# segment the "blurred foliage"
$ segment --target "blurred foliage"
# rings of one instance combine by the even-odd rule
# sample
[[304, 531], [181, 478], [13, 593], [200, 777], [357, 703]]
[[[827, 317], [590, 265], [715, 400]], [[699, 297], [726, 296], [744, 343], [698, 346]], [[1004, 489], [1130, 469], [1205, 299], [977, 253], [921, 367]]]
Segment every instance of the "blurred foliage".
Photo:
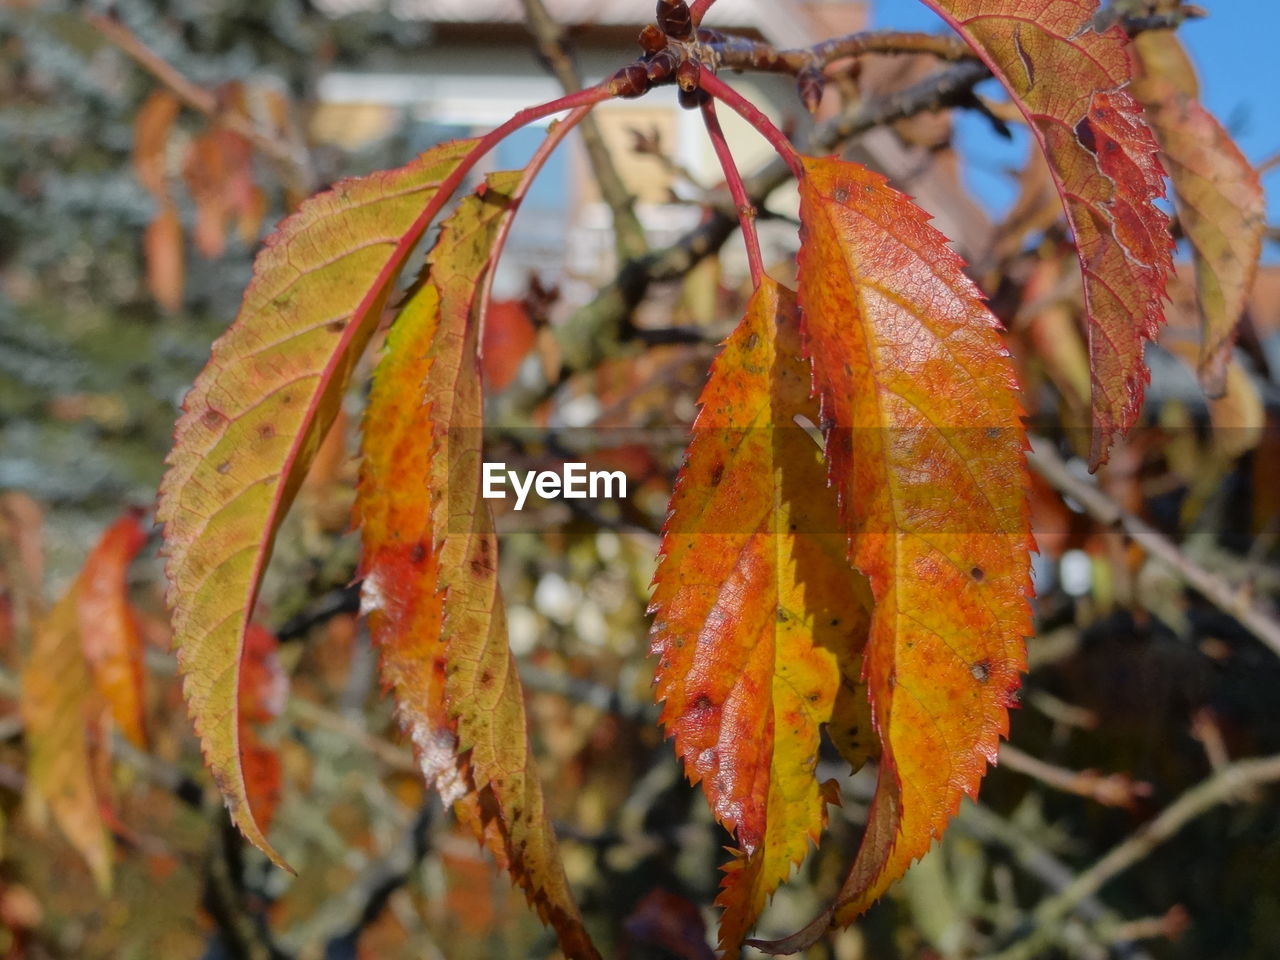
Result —
[[[34, 831], [22, 810], [24, 756], [13, 681], [29, 643], [30, 619], [68, 583], [101, 530], [127, 503], [151, 503], [179, 400], [234, 311], [248, 278], [253, 248], [234, 237], [216, 262], [189, 252], [181, 310], [166, 315], [147, 293], [142, 235], [157, 209], [131, 168], [135, 117], [155, 82], [96, 35], [72, 0], [0, 6], [0, 490], [26, 491], [40, 506], [6, 498], [0, 537], [1, 618], [0, 761], [0, 950], [33, 958], [227, 957], [238, 954], [215, 919], [226, 909], [270, 926], [279, 949], [298, 958], [551, 956], [554, 946], [518, 896], [427, 796], [376, 683], [375, 654], [354, 614], [355, 544], [346, 529], [360, 397], [283, 531], [265, 592], [265, 621], [280, 632], [292, 696], [276, 732], [286, 781], [273, 839], [300, 874], [290, 879], [229, 839], [183, 708], [170, 652], [155, 549], [134, 567], [132, 596], [147, 638], [149, 754], [119, 748], [110, 773], [118, 851], [114, 894], [101, 898], [84, 866], [59, 834]], [[812, 955], [839, 959], [974, 957], [1019, 931], [1053, 882], [1025, 865], [1055, 863], [1059, 882], [1089, 864], [1226, 758], [1280, 751], [1280, 663], [1238, 625], [1146, 558], [1037, 487], [1032, 496], [1045, 528], [1032, 668], [1012, 739], [1024, 752], [1065, 769], [1122, 772], [1152, 788], [1127, 807], [1105, 807], [1001, 767], [983, 787], [985, 820], [963, 814], [936, 852], [858, 925]], [[724, 843], [701, 796], [686, 786], [650, 704], [645, 606], [673, 460], [628, 453], [628, 472], [646, 479], [625, 512], [508, 514], [502, 566], [514, 649], [521, 656], [549, 800], [590, 925], [611, 957], [697, 957]], [[1206, 815], [1114, 882], [1062, 934], [1061, 955], [1265, 960], [1280, 941], [1280, 814], [1267, 793]], [[1119, 453], [1106, 481], [1113, 496], [1151, 518], [1203, 564], [1273, 601], [1280, 590], [1275, 564], [1276, 379], [1262, 357], [1263, 328], [1246, 344], [1252, 382], [1274, 428], [1229, 455], [1203, 441], [1211, 410], [1169, 354], [1158, 355], [1150, 422], [1165, 425]], [[123, 1], [113, 10], [142, 40], [204, 87], [254, 80], [284, 92], [303, 122], [316, 79], [330, 63], [375, 63], [391, 49], [422, 52], [431, 29], [382, 13], [329, 21], [300, 0]], [[567, 392], [614, 426], [687, 426], [711, 345], [662, 346], [577, 378]], [[761, 933], [787, 934], [837, 887], [858, 834], [875, 774], [865, 771], [844, 786], [853, 799], [832, 822], [833, 841], [778, 896]], [[721, 289], [714, 261], [657, 298], [669, 316], [707, 323], [711, 342], [736, 317], [742, 291]], [[988, 283], [1020, 356], [1061, 333], [1024, 322], [1026, 261]], [[1038, 357], [1022, 371], [1041, 423], [1071, 423], [1070, 371]], [[395, 136], [354, 157], [325, 146], [312, 152], [319, 181], [400, 162], [405, 146]], [[279, 174], [259, 156], [254, 173], [269, 197], [268, 226], [287, 209]], [[1058, 277], [1062, 260], [1053, 229], [1028, 257]], [[1142, 944], [1120, 919], [1159, 917]], [[190, 138], [205, 121], [184, 110], [178, 131]], [[848, 771], [830, 754], [820, 774], [845, 779]], [[179, 216], [190, 231], [196, 210], [182, 194]], [[240, 882], [219, 884], [228, 863]]]

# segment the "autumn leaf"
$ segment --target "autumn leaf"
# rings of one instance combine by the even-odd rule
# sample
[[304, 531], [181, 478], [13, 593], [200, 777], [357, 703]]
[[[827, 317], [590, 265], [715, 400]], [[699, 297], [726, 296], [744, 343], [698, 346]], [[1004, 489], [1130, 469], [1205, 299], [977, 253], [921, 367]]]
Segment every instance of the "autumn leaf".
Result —
[[530, 318], [527, 305], [522, 300], [494, 300], [486, 314], [482, 339], [482, 378], [487, 390], [496, 393], [503, 391], [514, 381], [521, 365], [536, 343], [537, 330]]
[[137, 179], [153, 198], [161, 199], [168, 196], [167, 149], [171, 132], [180, 110], [180, 102], [174, 94], [166, 89], [161, 88], [150, 93], [138, 112], [134, 125], [133, 163]]
[[1258, 175], [1219, 121], [1198, 103], [1198, 84], [1193, 67], [1175, 33], [1170, 30], [1144, 31], [1134, 39], [1132, 51], [1139, 76], [1132, 87], [1153, 127], [1172, 183], [1179, 223], [1190, 244], [1196, 272], [1196, 294], [1202, 321], [1202, 340], [1197, 372], [1207, 393], [1220, 397], [1227, 388], [1227, 371], [1239, 321], [1252, 286], [1266, 228], [1265, 199]]
[[148, 291], [163, 310], [174, 314], [181, 308], [185, 281], [184, 241], [182, 227], [177, 208], [172, 201], [165, 199], [161, 204], [160, 211], [148, 225], [144, 233], [145, 272]]
[[494, 242], [521, 176], [517, 173], [491, 175], [480, 195], [465, 200], [443, 227], [425, 275], [398, 314], [375, 378], [365, 422], [364, 451], [356, 508], [364, 545], [362, 602], [381, 650], [383, 680], [395, 693], [400, 722], [413, 743], [425, 778], [520, 884], [541, 918], [556, 929], [565, 953], [572, 958], [597, 958], [570, 893], [547, 814], [529, 742], [522, 688], [508, 644], [505, 613], [497, 582], [497, 544], [488, 507], [480, 497], [483, 411], [475, 311]]
[[1163, 172], [1156, 156], [1156, 143], [1130, 90], [1131, 70], [1124, 31], [1118, 23], [1100, 32], [1093, 21], [1098, 5], [1092, 0], [923, 0], [959, 32], [1003, 84], [1025, 116], [1048, 161], [1072, 229], [1083, 276], [1092, 381], [1093, 431], [1091, 461], [1095, 468], [1104, 461], [1115, 437], [1131, 427], [1138, 415], [1149, 374], [1144, 362], [1144, 341], [1154, 340], [1164, 317], [1165, 280], [1172, 266], [1168, 219], [1153, 203], [1164, 194]]
[[263, 830], [269, 829], [279, 802], [283, 778], [283, 769], [279, 754], [262, 736], [261, 728], [277, 720], [283, 712], [288, 693], [288, 679], [278, 659], [279, 640], [269, 631], [257, 623], [249, 625], [245, 635], [243, 662], [240, 672], [240, 717], [241, 759], [245, 774], [247, 792]]
[[147, 535], [140, 522], [138, 513], [131, 510], [114, 523], [104, 534], [87, 558], [78, 578], [76, 604], [80, 642], [94, 683], [122, 734], [139, 749], [146, 749], [144, 687], [143, 640], [128, 598], [127, 568], [145, 542]]
[[400, 169], [344, 182], [308, 201], [282, 225], [255, 261], [255, 273], [235, 323], [214, 345], [212, 357], [185, 400], [162, 485], [158, 518], [163, 521], [175, 639], [186, 698], [210, 768], [235, 822], [249, 840], [285, 866], [265, 838], [248, 798], [240, 759], [238, 690], [243, 641], [277, 530], [320, 443], [334, 419], [352, 369], [371, 336], [406, 258], [461, 176], [461, 165], [473, 141], [442, 144]]
[[[651, 651], [659, 658], [655, 693], [663, 702], [662, 721], [692, 782], [701, 782], [718, 820], [735, 835], [740, 846], [722, 881], [720, 943], [727, 957], [733, 957], [769, 897], [820, 836], [835, 783], [820, 784], [815, 775], [822, 726], [831, 723], [841, 701], [866, 702], [860, 676], [870, 601], [866, 581], [849, 566], [836, 504], [819, 447], [795, 418], [819, 419], [817, 402], [810, 397], [810, 366], [801, 359], [795, 296], [766, 278], [752, 298], [744, 318], [713, 365], [664, 531], [651, 609], [655, 616]], [[865, 720], [858, 730], [840, 729], [846, 742], [865, 742], [871, 732]]]
[[941, 834], [964, 795], [973, 796], [1003, 734], [1025, 661], [1024, 638], [1030, 633], [1029, 524], [1026, 502], [1025, 438], [1016, 384], [994, 320], [943, 237], [927, 223], [927, 215], [875, 174], [840, 160], [802, 158], [799, 293], [802, 335], [821, 405], [831, 479], [837, 490], [853, 563], [869, 580], [875, 600], [863, 671], [881, 751], [878, 780], [862, 844], [830, 916], [821, 916], [797, 938], [811, 943], [831, 921], [847, 924], [880, 896]]
[[105, 827], [95, 786], [86, 730], [94, 712], [89, 699], [92, 691], [77, 624], [77, 587], [75, 583], [35, 628], [31, 651], [22, 673], [21, 708], [28, 754], [29, 810], [38, 824], [48, 809], [62, 832], [88, 864], [99, 889], [105, 893], [111, 889], [112, 842]]

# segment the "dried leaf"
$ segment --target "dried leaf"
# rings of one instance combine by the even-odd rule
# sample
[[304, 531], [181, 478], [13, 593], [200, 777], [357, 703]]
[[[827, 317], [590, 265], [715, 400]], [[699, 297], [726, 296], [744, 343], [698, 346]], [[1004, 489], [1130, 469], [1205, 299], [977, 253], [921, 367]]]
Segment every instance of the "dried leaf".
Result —
[[[658, 656], [657, 697], [664, 701], [662, 720], [692, 782], [700, 782], [719, 821], [736, 836], [741, 849], [726, 869], [722, 893], [721, 947], [732, 958], [770, 896], [821, 834], [834, 783], [819, 784], [815, 775], [822, 729], [843, 709], [839, 701], [867, 702], [860, 678], [870, 599], [865, 580], [850, 567], [833, 489], [828, 488], [820, 448], [795, 418], [819, 419], [817, 402], [810, 398], [810, 366], [801, 360], [795, 295], [767, 279], [754, 294], [743, 320], [715, 361], [671, 504], [651, 608], [655, 615], [652, 652]], [[856, 730], [840, 729], [843, 742], [865, 744], [871, 726], [864, 720]]]
[[1104, 461], [1116, 435], [1128, 430], [1137, 419], [1149, 374], [1143, 359], [1144, 341], [1154, 340], [1163, 317], [1166, 276], [1172, 267], [1168, 219], [1153, 203], [1164, 194], [1163, 172], [1156, 156], [1156, 144], [1128, 87], [1131, 75], [1124, 31], [1117, 23], [1100, 32], [1093, 21], [1097, 5], [1091, 0], [923, 0], [959, 32], [1003, 84], [1024, 114], [1047, 157], [1074, 234], [1083, 277], [1092, 379], [1093, 432], [1091, 458], [1094, 468]]
[[164, 524], [175, 638], [186, 698], [211, 770], [235, 821], [248, 839], [284, 866], [263, 835], [247, 796], [240, 756], [237, 694], [243, 641], [277, 529], [320, 443], [335, 416], [352, 369], [377, 324], [400, 269], [449, 191], [440, 187], [457, 169], [474, 142], [460, 141], [440, 145], [399, 170], [343, 182], [308, 201], [284, 223], [256, 259], [255, 274], [234, 325], [214, 346], [212, 358], [186, 398], [162, 485], [158, 517]]
[[1024, 638], [1030, 633], [1029, 522], [1026, 501], [1025, 439], [1016, 385], [993, 318], [941, 234], [928, 225], [926, 214], [868, 170], [836, 159], [805, 159], [800, 189], [803, 231], [799, 265], [801, 328], [821, 403], [827, 458], [850, 540], [850, 559], [869, 580], [875, 601], [863, 670], [881, 748], [879, 778], [861, 848], [835, 904], [834, 920], [846, 924], [877, 899], [942, 832], [964, 795], [974, 796], [988, 764], [993, 763], [1025, 661]]
[[457, 815], [509, 870], [543, 920], [555, 928], [568, 957], [597, 958], [572, 898], [548, 820], [528, 738], [522, 688], [508, 644], [505, 614], [497, 583], [497, 542], [487, 504], [480, 497], [483, 409], [474, 312], [493, 244], [520, 174], [494, 174], [480, 195], [464, 201], [443, 228], [426, 275], [400, 310], [376, 375], [365, 424], [364, 456], [356, 508], [364, 543], [363, 604], [382, 652], [382, 679], [395, 693], [401, 724], [413, 741], [426, 780], [454, 805]]
[[1134, 39], [1133, 54], [1139, 76], [1134, 85], [1135, 96], [1143, 103], [1160, 145], [1165, 166], [1172, 180], [1179, 223], [1190, 244], [1196, 271], [1196, 293], [1202, 320], [1202, 340], [1197, 372], [1207, 393], [1219, 397], [1227, 388], [1227, 371], [1239, 323], [1254, 278], [1265, 232], [1265, 199], [1258, 175], [1220, 123], [1198, 103], [1198, 85], [1190, 62], [1173, 30], [1145, 31]]
[[137, 511], [129, 511], [109, 528], [89, 555], [79, 575], [76, 603], [81, 644], [93, 681], [108, 707], [112, 717], [124, 736], [139, 749], [146, 749], [143, 653], [144, 645], [138, 624], [129, 603], [127, 575], [129, 565], [144, 544], [147, 536]]

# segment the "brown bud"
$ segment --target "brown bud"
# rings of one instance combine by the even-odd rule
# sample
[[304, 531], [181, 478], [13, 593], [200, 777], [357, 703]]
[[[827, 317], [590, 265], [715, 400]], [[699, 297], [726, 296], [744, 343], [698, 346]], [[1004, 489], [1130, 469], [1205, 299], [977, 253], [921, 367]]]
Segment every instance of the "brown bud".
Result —
[[697, 61], [687, 59], [680, 62], [676, 70], [676, 80], [681, 92], [691, 92], [697, 90], [699, 86], [701, 67]]
[[624, 98], [634, 98], [643, 95], [649, 88], [649, 81], [645, 64], [638, 62], [633, 62], [618, 70], [609, 80], [609, 90], [613, 95]]
[[665, 49], [667, 42], [667, 37], [656, 25], [650, 24], [643, 28], [638, 39], [639, 44], [646, 53], [655, 54]]
[[671, 79], [677, 69], [677, 57], [672, 51], [663, 49], [647, 61], [647, 76], [651, 85], [660, 84]]
[[694, 30], [689, 9], [685, 0], [658, 0], [656, 18], [657, 24], [667, 36], [677, 40], [691, 40], [694, 36]]
[[820, 106], [826, 82], [825, 77], [820, 68], [812, 67], [806, 67], [797, 74], [796, 80], [799, 98], [810, 114], [816, 113]]

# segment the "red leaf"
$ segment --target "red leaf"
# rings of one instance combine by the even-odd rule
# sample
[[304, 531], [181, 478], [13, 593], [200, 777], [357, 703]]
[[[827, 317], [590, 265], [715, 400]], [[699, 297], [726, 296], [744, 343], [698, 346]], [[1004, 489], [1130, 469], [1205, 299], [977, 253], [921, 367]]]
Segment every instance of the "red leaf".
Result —
[[1095, 468], [1104, 461], [1116, 435], [1128, 430], [1137, 419], [1149, 373], [1143, 360], [1144, 341], [1154, 340], [1163, 318], [1166, 276], [1172, 267], [1168, 219], [1153, 203], [1164, 194], [1163, 172], [1157, 159], [1155, 141], [1128, 87], [1132, 75], [1123, 29], [1117, 23], [1102, 31], [1095, 30], [1095, 0], [922, 0], [950, 22], [989, 67], [1024, 113], [1047, 158], [1074, 234], [1083, 277], [1092, 378], [1093, 434], [1091, 460]]
[[240, 751], [248, 796], [263, 829], [269, 829], [278, 806], [283, 776], [281, 760], [276, 750], [263, 739], [260, 728], [273, 722], [282, 715], [287, 699], [289, 683], [278, 658], [279, 643], [274, 634], [258, 624], [251, 624], [245, 634], [245, 648], [240, 674]]
[[145, 542], [146, 533], [139, 520], [140, 513], [130, 511], [109, 528], [86, 560], [78, 581], [77, 608], [81, 644], [94, 681], [107, 704], [113, 719], [127, 739], [142, 750], [146, 748], [143, 656], [144, 645], [137, 621], [129, 604], [127, 576], [128, 567]]
[[482, 378], [487, 389], [495, 393], [501, 392], [513, 382], [521, 364], [534, 346], [537, 331], [530, 319], [526, 305], [520, 300], [492, 301], [485, 318], [482, 342]]

